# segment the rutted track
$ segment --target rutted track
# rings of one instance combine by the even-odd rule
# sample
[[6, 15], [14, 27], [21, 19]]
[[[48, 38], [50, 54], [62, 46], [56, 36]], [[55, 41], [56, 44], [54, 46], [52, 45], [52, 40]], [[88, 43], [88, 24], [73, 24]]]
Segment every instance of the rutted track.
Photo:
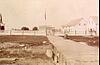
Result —
[[52, 36], [48, 36], [48, 39], [51, 40], [49, 41], [53, 43], [53, 44], [57, 49], [58, 51], [59, 49], [59, 53], [60, 51], [62, 56], [59, 56], [62, 57], [63, 56], [64, 57], [63, 60], [64, 62], [65, 60], [64, 64], [61, 64], [59, 65], [65, 65], [65, 64], [68, 65], [98, 65], [99, 60], [97, 59], [99, 58], [98, 55], [98, 47], [96, 47], [88, 46], [87, 44], [83, 44], [83, 42], [81, 45], [81, 43], [66, 39], [62, 38], [63, 37]]

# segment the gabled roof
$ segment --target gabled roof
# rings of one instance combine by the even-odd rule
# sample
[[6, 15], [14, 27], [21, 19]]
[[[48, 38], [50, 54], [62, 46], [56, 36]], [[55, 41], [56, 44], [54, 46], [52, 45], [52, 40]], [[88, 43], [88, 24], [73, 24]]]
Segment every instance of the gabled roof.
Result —
[[80, 21], [85, 20], [82, 18], [78, 18], [80, 19], [76, 19], [69, 22], [66, 26], [74, 26], [80, 23]]
[[99, 21], [98, 16], [90, 16], [91, 19], [97, 24], [99, 24]]

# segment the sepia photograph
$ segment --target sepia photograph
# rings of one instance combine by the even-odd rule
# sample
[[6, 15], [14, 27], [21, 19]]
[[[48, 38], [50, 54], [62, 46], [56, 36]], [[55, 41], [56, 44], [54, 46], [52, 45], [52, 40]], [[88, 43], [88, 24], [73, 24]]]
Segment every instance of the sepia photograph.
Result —
[[99, 65], [99, 0], [0, 0], [0, 65]]

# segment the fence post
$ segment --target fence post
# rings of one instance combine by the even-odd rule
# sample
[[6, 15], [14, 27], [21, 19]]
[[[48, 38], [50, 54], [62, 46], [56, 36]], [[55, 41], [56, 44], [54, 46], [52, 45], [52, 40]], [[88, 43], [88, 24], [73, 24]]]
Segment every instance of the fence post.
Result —
[[24, 29], [22, 32], [22, 35], [24, 35]]
[[10, 32], [10, 36], [12, 32], [12, 31], [11, 29]]
[[75, 31], [75, 36], [76, 34], [76, 29]]
[[85, 35], [87, 35], [87, 30], [85, 30]]

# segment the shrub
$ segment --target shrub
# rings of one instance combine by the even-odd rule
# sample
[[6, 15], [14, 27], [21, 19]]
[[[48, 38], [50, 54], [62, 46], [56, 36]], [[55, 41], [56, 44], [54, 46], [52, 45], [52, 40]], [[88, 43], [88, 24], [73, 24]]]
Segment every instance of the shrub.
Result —
[[29, 28], [27, 27], [22, 27], [21, 30], [29, 30]]
[[38, 30], [38, 27], [35, 27], [31, 30], [36, 31]]

